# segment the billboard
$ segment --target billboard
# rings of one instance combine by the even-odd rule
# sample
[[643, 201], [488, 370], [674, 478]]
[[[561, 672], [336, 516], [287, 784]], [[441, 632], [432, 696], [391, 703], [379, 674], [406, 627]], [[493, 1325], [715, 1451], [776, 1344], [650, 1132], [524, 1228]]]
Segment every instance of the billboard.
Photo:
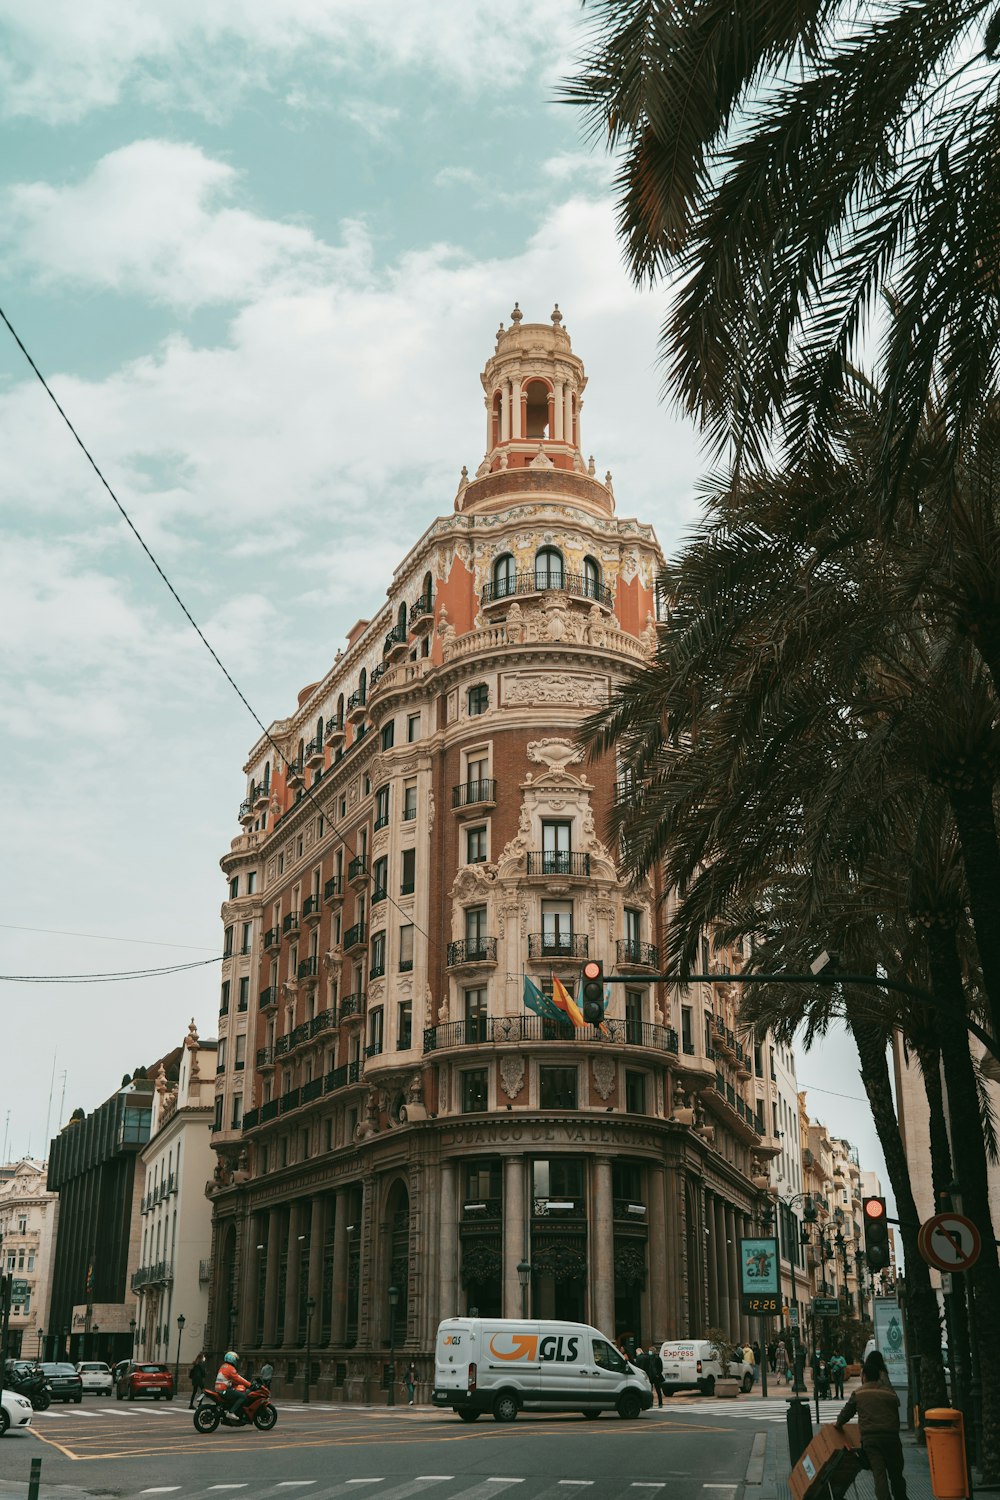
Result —
[[743, 1296], [780, 1295], [778, 1244], [775, 1237], [763, 1238], [740, 1238], [739, 1243], [740, 1291]]

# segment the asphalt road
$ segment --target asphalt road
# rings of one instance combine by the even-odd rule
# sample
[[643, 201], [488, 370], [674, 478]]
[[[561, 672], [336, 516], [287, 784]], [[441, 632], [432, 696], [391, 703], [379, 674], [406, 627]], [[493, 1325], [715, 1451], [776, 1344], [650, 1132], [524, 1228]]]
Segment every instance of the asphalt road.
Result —
[[629, 1423], [608, 1412], [597, 1423], [578, 1416], [520, 1415], [514, 1424], [498, 1425], [486, 1416], [474, 1425], [426, 1408], [279, 1407], [279, 1423], [267, 1435], [250, 1428], [197, 1435], [184, 1402], [114, 1406], [99, 1398], [82, 1406], [55, 1407], [34, 1417], [30, 1433], [9, 1433], [0, 1443], [0, 1500], [25, 1495], [31, 1458], [42, 1457], [42, 1500], [75, 1500], [75, 1493], [106, 1497], [144, 1496], [144, 1500], [291, 1500], [296, 1491], [305, 1500], [350, 1500], [363, 1494], [396, 1500], [571, 1500], [720, 1500], [742, 1500], [742, 1485], [755, 1436], [768, 1419], [748, 1408], [719, 1410], [718, 1404], [651, 1412]]

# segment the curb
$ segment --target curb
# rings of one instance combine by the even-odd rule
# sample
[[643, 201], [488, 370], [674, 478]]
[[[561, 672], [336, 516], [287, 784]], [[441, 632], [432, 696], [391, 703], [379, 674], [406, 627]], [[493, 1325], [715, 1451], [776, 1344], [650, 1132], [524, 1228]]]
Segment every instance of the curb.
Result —
[[758, 1487], [762, 1485], [763, 1481], [767, 1439], [767, 1434], [762, 1432], [754, 1435], [753, 1444], [744, 1479], [744, 1485]]

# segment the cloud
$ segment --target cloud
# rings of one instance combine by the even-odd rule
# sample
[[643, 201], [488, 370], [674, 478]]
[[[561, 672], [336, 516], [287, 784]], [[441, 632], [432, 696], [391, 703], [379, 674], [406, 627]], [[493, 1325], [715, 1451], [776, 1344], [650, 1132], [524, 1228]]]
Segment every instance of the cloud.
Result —
[[239, 173], [225, 163], [211, 158], [196, 146], [146, 138], [105, 155], [84, 180], [69, 186], [38, 182], [16, 184], [5, 194], [3, 239], [9, 259], [42, 279], [131, 293], [189, 310], [209, 303], [244, 302], [266, 288], [272, 294], [285, 285], [317, 284], [364, 274], [369, 269], [369, 245], [361, 225], [347, 222], [341, 247], [324, 245], [303, 227], [258, 216], [232, 202], [241, 184]]
[[214, 119], [227, 115], [251, 90], [293, 92], [296, 107], [328, 105], [331, 78], [355, 74], [375, 83], [406, 73], [435, 77], [447, 87], [470, 95], [506, 91], [542, 70], [547, 77], [555, 61], [566, 54], [579, 17], [576, 0], [548, 0], [545, 5], [498, 7], [489, 0], [436, 0], [433, 8], [403, 0], [287, 0], [277, 6], [270, 0], [172, 0], [168, 6], [122, 5], [119, 0], [51, 0], [43, 6], [0, 0], [0, 26], [5, 34], [0, 60], [0, 106], [8, 116], [28, 116], [54, 123], [78, 120], [127, 98], [170, 109], [185, 108]]

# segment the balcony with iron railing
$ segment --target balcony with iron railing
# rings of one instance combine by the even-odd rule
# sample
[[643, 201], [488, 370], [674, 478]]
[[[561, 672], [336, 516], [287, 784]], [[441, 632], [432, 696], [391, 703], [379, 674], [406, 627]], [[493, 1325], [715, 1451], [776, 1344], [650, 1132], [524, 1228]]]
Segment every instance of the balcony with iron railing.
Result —
[[576, 1029], [568, 1019], [564, 1021], [525, 1014], [490, 1017], [481, 1016], [467, 1020], [444, 1023], [425, 1029], [423, 1051], [427, 1053], [459, 1048], [547, 1042], [590, 1041], [607, 1046], [634, 1047], [677, 1055], [678, 1039], [675, 1031], [658, 1023], [634, 1021], [621, 1018], [605, 1018], [605, 1032], [592, 1025]]
[[560, 569], [537, 569], [518, 573], [505, 578], [499, 578], [483, 587], [480, 600], [484, 607], [498, 604], [516, 596], [555, 591], [612, 609], [613, 598], [610, 588], [586, 576], [565, 572]]
[[345, 737], [345, 723], [343, 718], [333, 718], [326, 727], [324, 739], [333, 748], [342, 743]]
[[383, 885], [376, 885], [371, 892], [370, 904], [372, 908], [379, 904], [387, 899], [387, 888]]
[[658, 970], [660, 962], [658, 947], [654, 944], [641, 942], [635, 938], [617, 939], [616, 948], [617, 968], [622, 969], [639, 969]]
[[527, 852], [527, 875], [531, 877], [565, 877], [586, 878], [590, 876], [590, 854], [566, 850], [543, 850]]
[[446, 952], [446, 965], [450, 968], [488, 964], [495, 964], [497, 959], [497, 938], [490, 936], [481, 936], [477, 938], [453, 942], [448, 944]]
[[263, 1012], [276, 1005], [278, 1000], [278, 992], [276, 986], [267, 986], [260, 992], [259, 1001], [259, 1007]]
[[383, 1044], [380, 1038], [364, 1046], [364, 1056], [366, 1059], [381, 1055], [383, 1050]]
[[348, 864], [348, 883], [357, 884], [367, 881], [369, 873], [366, 859], [364, 855], [356, 855]]
[[324, 756], [324, 744], [322, 736], [317, 736], [310, 740], [305, 749], [305, 761], [307, 765], [312, 766], [317, 765], [322, 763]]
[[132, 1274], [131, 1285], [133, 1290], [152, 1285], [171, 1285], [174, 1279], [173, 1262], [169, 1260], [165, 1260], [140, 1267]]
[[263, 948], [270, 949], [279, 946], [281, 939], [281, 933], [279, 927], [273, 927], [264, 933], [263, 938]]
[[282, 936], [296, 935], [300, 930], [300, 914], [298, 910], [289, 911], [283, 918], [282, 923]]
[[434, 608], [432, 595], [420, 595], [410, 606], [408, 613], [408, 627], [411, 634], [416, 635], [422, 635], [428, 632], [433, 626]]
[[478, 780], [467, 781], [452, 787], [452, 810], [460, 815], [467, 811], [480, 810], [488, 806], [494, 806], [496, 802], [497, 788], [496, 780], [492, 778], [482, 778]]
[[365, 995], [363, 991], [350, 994], [342, 998], [339, 1013], [341, 1021], [360, 1017], [364, 1012]]
[[274, 1098], [264, 1102], [260, 1107], [260, 1123], [264, 1124], [278, 1117], [280, 1105], [278, 1098]]
[[304, 899], [302, 910], [302, 917], [305, 922], [312, 924], [318, 922], [322, 913], [322, 902], [318, 891], [311, 894]]
[[256, 1068], [261, 1069], [273, 1067], [275, 1060], [275, 1050], [273, 1046], [265, 1046], [257, 1050], [256, 1057]]
[[359, 1082], [362, 1074], [362, 1063], [358, 1060], [341, 1066], [328, 1072], [324, 1077], [324, 1092], [328, 1093]]
[[374, 831], [377, 832], [388, 826], [390, 820], [388, 811], [387, 811], [376, 816], [374, 820], [373, 827]]
[[286, 776], [287, 783], [290, 787], [303, 784], [304, 778], [304, 766], [303, 761], [297, 758], [289, 763]]
[[327, 1030], [335, 1028], [337, 1021], [337, 1015], [335, 1007], [330, 1007], [313, 1017], [308, 1024], [310, 1037], [314, 1037]]
[[255, 807], [260, 807], [267, 804], [270, 799], [270, 785], [269, 781], [264, 781], [251, 791]]
[[369, 979], [375, 979], [384, 977], [385, 971], [385, 959], [384, 952], [372, 958], [369, 970]]
[[345, 952], [363, 948], [367, 942], [367, 927], [365, 922], [361, 921], [351, 926], [344, 934], [343, 943]]
[[387, 656], [406, 650], [408, 641], [408, 631], [405, 623], [394, 626], [385, 636], [382, 655]]
[[318, 1076], [303, 1084], [301, 1090], [301, 1103], [304, 1104], [308, 1103], [319, 1097], [323, 1091], [323, 1080], [322, 1076]]
[[342, 884], [339, 876], [331, 876], [325, 883], [323, 893], [324, 900], [329, 906], [339, 902], [343, 899]]
[[308, 979], [317, 977], [319, 962], [318, 957], [314, 956], [310, 956], [300, 961], [297, 968], [297, 978], [300, 980]]
[[347, 720], [352, 723], [360, 722], [366, 715], [366, 693], [358, 690], [349, 696], [347, 706]]
[[286, 1090], [281, 1096], [280, 1101], [280, 1113], [284, 1114], [298, 1107], [300, 1102], [300, 1089], [297, 1087]]
[[244, 822], [252, 822], [254, 817], [254, 805], [252, 799], [243, 799], [240, 805], [239, 812], [239, 821]]
[[586, 958], [588, 954], [588, 936], [582, 933], [545, 932], [528, 934], [528, 957], [532, 960], [550, 960], [558, 962]]

